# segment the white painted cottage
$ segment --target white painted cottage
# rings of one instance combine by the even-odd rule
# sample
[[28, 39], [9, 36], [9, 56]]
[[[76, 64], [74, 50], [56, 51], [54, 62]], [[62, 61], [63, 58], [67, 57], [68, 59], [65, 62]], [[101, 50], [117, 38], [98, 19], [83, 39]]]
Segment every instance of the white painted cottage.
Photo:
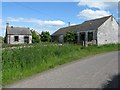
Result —
[[21, 27], [17, 27], [9, 26], [9, 23], [7, 23], [6, 27], [6, 31], [5, 40], [7, 44], [28, 44], [32, 43], [32, 36], [31, 32], [29, 28]]
[[52, 37], [53, 41], [60, 41], [58, 42], [62, 43], [64, 42], [63, 35], [65, 35], [66, 32], [71, 31], [75, 31], [77, 34], [77, 42], [80, 43], [84, 42], [85, 44], [92, 43], [99, 45], [108, 44], [114, 43], [118, 43], [118, 29], [119, 25], [118, 23], [112, 15], [104, 17], [91, 20], [86, 21], [81, 24], [76, 25], [72, 26], [64, 27], [66, 28], [61, 28], [54, 33], [53, 32]]

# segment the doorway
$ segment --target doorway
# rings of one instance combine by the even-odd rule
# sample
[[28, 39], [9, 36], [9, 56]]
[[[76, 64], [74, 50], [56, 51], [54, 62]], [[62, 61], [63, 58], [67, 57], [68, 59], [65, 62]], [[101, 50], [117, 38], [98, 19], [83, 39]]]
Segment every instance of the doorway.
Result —
[[85, 32], [81, 32], [80, 35], [80, 42], [86, 41], [85, 40]]
[[24, 43], [29, 43], [29, 36], [24, 36]]

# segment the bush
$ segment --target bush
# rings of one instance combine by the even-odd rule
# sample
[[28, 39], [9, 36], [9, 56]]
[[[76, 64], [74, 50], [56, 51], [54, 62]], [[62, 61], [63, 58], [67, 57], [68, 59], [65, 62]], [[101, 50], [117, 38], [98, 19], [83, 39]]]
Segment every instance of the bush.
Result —
[[51, 41], [51, 37], [49, 32], [47, 31], [42, 31], [41, 34], [41, 41], [46, 42], [50, 42]]
[[68, 31], [64, 36], [64, 41], [70, 43], [76, 43], [77, 39], [77, 34], [76, 33], [72, 31]]
[[38, 43], [42, 40], [39, 39], [41, 39], [39, 34], [38, 36], [35, 31], [31, 31], [32, 33], [32, 43]]

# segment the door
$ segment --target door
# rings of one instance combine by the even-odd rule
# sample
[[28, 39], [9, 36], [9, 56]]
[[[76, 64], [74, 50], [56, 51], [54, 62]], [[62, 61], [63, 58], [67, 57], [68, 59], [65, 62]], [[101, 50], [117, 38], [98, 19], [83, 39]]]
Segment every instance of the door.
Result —
[[24, 36], [24, 43], [29, 43], [29, 36]]
[[80, 35], [80, 40], [81, 42], [85, 41], [85, 32], [81, 32]]

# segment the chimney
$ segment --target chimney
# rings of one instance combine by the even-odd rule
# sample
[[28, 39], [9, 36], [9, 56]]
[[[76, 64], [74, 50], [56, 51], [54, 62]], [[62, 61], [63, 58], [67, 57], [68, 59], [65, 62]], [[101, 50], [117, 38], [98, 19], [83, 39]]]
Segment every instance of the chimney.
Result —
[[9, 27], [9, 23], [6, 23], [6, 27]]
[[13, 26], [10, 27], [13, 28]]
[[68, 26], [70, 26], [70, 22], [68, 22]]

